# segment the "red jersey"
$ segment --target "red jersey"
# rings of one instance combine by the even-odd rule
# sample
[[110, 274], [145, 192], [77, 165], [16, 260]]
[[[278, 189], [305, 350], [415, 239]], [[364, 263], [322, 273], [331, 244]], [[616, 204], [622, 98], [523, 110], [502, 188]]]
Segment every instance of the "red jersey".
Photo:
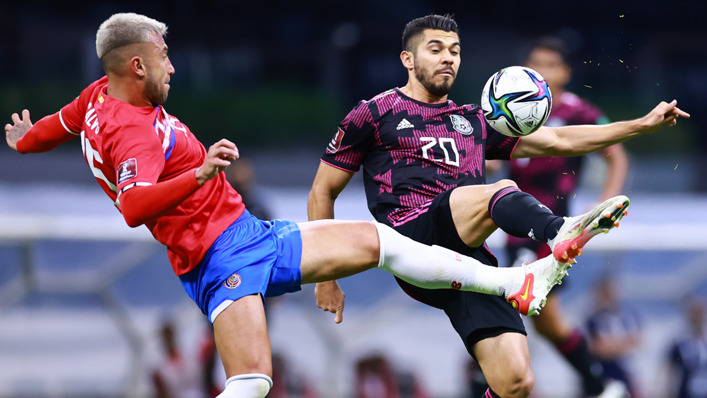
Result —
[[[79, 97], [60, 110], [59, 117], [68, 134], [80, 135], [84, 156], [95, 178], [120, 211], [120, 195], [127, 190], [137, 186], [147, 186], [172, 179], [203, 164], [207, 154], [204, 147], [184, 124], [167, 113], [163, 106], [149, 107], [137, 107], [105, 95], [108, 84], [106, 76], [84, 89]], [[167, 247], [170, 262], [177, 275], [185, 274], [196, 267], [218, 236], [242, 214], [245, 208], [239, 194], [227, 183], [224, 173], [219, 173], [216, 178], [208, 181], [171, 212], [145, 224], [156, 239]]]

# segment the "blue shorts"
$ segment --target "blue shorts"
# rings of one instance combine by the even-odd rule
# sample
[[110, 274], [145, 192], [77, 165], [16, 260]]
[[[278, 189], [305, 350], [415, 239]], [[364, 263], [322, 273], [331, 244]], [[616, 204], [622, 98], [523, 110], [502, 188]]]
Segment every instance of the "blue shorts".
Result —
[[180, 277], [183, 286], [187, 293], [208, 317], [212, 323], [221, 311], [228, 307], [232, 302], [249, 295], [260, 294], [266, 297], [275, 296], [300, 290], [302, 276], [300, 268], [302, 252], [302, 242], [299, 228], [296, 223], [283, 220], [261, 221], [246, 211], [217, 238], [197, 267]]

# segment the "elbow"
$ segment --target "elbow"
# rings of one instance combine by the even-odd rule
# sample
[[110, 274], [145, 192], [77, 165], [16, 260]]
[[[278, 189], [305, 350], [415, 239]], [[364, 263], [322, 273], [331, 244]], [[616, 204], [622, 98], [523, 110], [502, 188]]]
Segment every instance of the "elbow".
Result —
[[124, 213], [123, 212], [123, 216], [127, 224], [130, 228], [135, 228], [140, 226], [144, 224], [145, 222], [137, 217]]

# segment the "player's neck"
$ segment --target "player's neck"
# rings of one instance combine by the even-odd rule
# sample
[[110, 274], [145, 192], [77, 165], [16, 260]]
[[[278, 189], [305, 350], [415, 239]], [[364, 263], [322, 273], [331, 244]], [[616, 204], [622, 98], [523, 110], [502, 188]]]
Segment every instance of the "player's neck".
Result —
[[405, 86], [400, 88], [400, 91], [404, 93], [407, 96], [415, 100], [426, 103], [443, 103], [447, 101], [447, 95], [440, 97], [434, 96], [420, 83], [415, 79], [410, 79]]
[[137, 107], [151, 107], [154, 105], [143, 95], [144, 91], [140, 86], [140, 83], [114, 76], [108, 75], [108, 85], [106, 94], [110, 97]]

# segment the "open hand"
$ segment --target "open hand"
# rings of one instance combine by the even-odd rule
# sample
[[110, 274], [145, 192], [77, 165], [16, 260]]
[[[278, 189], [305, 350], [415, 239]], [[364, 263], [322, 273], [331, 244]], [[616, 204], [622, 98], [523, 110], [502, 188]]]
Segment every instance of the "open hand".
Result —
[[648, 115], [644, 116], [641, 120], [644, 126], [642, 129], [642, 133], [652, 133], [664, 127], [670, 127], [676, 125], [678, 116], [688, 118], [691, 116], [677, 107], [677, 100], [674, 100], [669, 103], [664, 102], [664, 101], [657, 105]]
[[343, 313], [345, 302], [345, 294], [336, 281], [330, 281], [326, 282], [321, 282], [316, 284], [315, 289], [315, 297], [317, 306], [325, 311], [328, 311], [336, 314], [334, 321], [338, 324], [343, 321]]
[[25, 135], [25, 134], [33, 125], [30, 119], [30, 112], [26, 109], [22, 111], [22, 120], [17, 113], [13, 113], [11, 117], [12, 119], [13, 125], [9, 124], [5, 125], [6, 136], [6, 140], [8, 144], [13, 150], [17, 151], [16, 145], [17, 141]]
[[239, 158], [239, 152], [235, 144], [226, 139], [222, 139], [209, 148], [208, 153], [203, 165], [197, 169], [196, 174], [197, 181], [201, 185], [215, 177], [235, 160]]

